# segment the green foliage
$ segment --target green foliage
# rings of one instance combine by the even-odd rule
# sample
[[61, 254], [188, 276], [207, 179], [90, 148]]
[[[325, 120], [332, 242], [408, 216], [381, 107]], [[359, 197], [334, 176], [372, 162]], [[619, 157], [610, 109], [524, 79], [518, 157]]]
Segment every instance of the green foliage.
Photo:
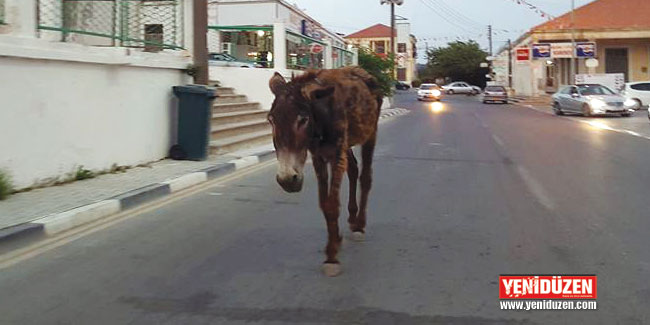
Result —
[[375, 77], [381, 89], [384, 96], [392, 96], [394, 83], [395, 81], [393, 77], [394, 60], [392, 55], [384, 58], [371, 51], [370, 49], [364, 48], [359, 48], [359, 66]]
[[422, 83], [423, 82], [419, 79], [414, 79], [416, 80], [413, 80], [411, 84], [413, 88], [419, 88]]
[[7, 198], [13, 191], [13, 184], [11, 179], [7, 172], [0, 170], [0, 200], [3, 200]]
[[479, 44], [474, 41], [462, 42], [464, 41], [451, 42], [445, 47], [440, 47], [432, 49], [427, 52], [427, 65], [421, 76], [424, 79], [448, 78], [454, 81], [465, 81], [472, 84], [484, 87], [486, 83], [485, 75], [489, 72], [487, 68], [481, 68], [480, 65], [489, 54], [480, 48]]
[[77, 180], [83, 180], [93, 178], [95, 177], [95, 174], [91, 171], [83, 168], [83, 166], [79, 166], [76, 171], [74, 179]]

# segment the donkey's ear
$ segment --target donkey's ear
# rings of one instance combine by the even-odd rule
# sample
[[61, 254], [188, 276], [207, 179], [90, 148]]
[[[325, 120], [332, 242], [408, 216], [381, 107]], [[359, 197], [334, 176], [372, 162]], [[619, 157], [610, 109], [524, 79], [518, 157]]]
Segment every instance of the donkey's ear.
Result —
[[318, 100], [326, 98], [332, 96], [335, 90], [335, 86], [326, 86], [315, 83], [314, 83], [303, 86], [302, 93], [304, 97], [310, 100]]
[[275, 73], [269, 82], [269, 86], [274, 95], [278, 96], [286, 91], [286, 82], [283, 76], [277, 72], [275, 72]]

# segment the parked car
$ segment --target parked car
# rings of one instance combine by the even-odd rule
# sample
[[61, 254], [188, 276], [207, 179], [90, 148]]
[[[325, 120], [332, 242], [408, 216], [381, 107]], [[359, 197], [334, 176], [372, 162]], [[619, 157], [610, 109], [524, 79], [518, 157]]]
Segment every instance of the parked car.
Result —
[[580, 84], [576, 85], [571, 85], [564, 88], [552, 96], [553, 105], [553, 109], [556, 115], [563, 115], [566, 113], [578, 113], [584, 116], [614, 114], [619, 114], [622, 116], [629, 116], [633, 113], [636, 103], [633, 99], [628, 99], [616, 93], [607, 87], [599, 84]]
[[226, 53], [209, 53], [209, 63], [212, 65], [230, 67], [253, 68], [259, 67], [255, 63], [244, 61], [239, 60], [231, 55]]
[[469, 85], [471, 86], [473, 90], [472, 95], [477, 95], [482, 93], [483, 91], [479, 86]]
[[639, 109], [650, 106], [650, 82], [646, 81], [647, 82], [634, 82], [626, 83], [624, 89], [621, 94], [624, 96], [633, 100], [638, 104], [634, 109]]
[[396, 81], [395, 84], [395, 88], [399, 90], [406, 90], [410, 89], [411, 86], [405, 83], [400, 81]]
[[483, 103], [494, 102], [500, 102], [506, 104], [508, 103], [508, 97], [507, 90], [502, 86], [487, 86], [483, 94]]
[[454, 82], [442, 87], [443, 91], [447, 94], [474, 94], [476, 93], [476, 89], [475, 89], [470, 85], [465, 82]]
[[417, 93], [417, 97], [419, 101], [428, 100], [433, 100], [440, 101], [442, 96], [442, 89], [436, 84], [422, 84], [419, 89]]

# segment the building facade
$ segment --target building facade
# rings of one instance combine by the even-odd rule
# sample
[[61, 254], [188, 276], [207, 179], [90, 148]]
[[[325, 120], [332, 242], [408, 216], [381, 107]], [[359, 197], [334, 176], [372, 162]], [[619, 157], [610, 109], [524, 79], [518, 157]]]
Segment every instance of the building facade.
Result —
[[[650, 0], [598, 0], [575, 10], [574, 17], [569, 13], [535, 27], [514, 42], [510, 55], [507, 48], [499, 53], [497, 60], [501, 61], [511, 59], [512, 73], [512, 88], [519, 94], [533, 96], [557, 91], [562, 86], [575, 82], [575, 75], [617, 74], [622, 81], [641, 81], [650, 79], [650, 22], [647, 18], [650, 14]], [[498, 80], [503, 83], [507, 79], [508, 69], [500, 69], [496, 71]], [[575, 58], [575, 68], [571, 68], [572, 57]]]
[[404, 21], [396, 22], [396, 28], [395, 32], [396, 38], [395, 45], [391, 44], [391, 27], [381, 24], [377, 24], [367, 28], [346, 36], [345, 38], [351, 44], [356, 47], [369, 49], [373, 52], [380, 56], [385, 57], [391, 52], [390, 49], [393, 48], [395, 52], [396, 68], [396, 76], [397, 80], [410, 84], [417, 78], [417, 40], [415, 36], [410, 33], [410, 23]]

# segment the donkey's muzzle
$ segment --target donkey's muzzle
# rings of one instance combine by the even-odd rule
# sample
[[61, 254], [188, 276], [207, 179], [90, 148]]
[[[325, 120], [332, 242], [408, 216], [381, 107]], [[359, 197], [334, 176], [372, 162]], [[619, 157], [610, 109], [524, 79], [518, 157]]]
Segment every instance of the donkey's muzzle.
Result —
[[303, 175], [293, 174], [295, 175], [290, 175], [282, 177], [276, 175], [276, 179], [278, 183], [285, 191], [289, 193], [293, 193], [300, 192], [302, 188], [303, 182]]

